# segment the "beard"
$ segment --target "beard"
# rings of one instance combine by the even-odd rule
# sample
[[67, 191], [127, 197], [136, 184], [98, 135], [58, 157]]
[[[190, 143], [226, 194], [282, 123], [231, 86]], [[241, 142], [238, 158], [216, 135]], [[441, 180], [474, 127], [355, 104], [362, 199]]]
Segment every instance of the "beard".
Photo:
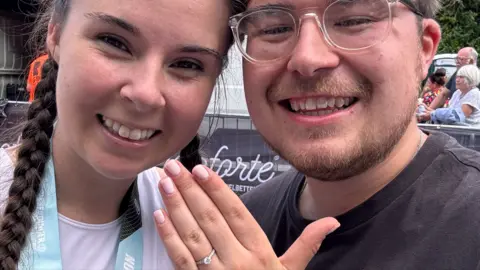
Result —
[[[315, 179], [323, 181], [341, 181], [360, 174], [377, 165], [386, 159], [403, 136], [411, 122], [417, 106], [417, 90], [407, 92], [411, 95], [403, 108], [397, 113], [382, 121], [373, 121], [361, 127], [361, 129], [356, 131], [357, 135], [354, 142], [344, 142], [344, 147], [330, 147], [321, 141], [331, 138], [340, 137], [345, 134], [337, 127], [326, 128], [316, 127], [307, 129], [307, 142], [311, 142], [311, 146], [306, 149], [300, 149], [296, 146], [283, 140], [276, 144], [264, 137], [265, 141], [271, 148], [300, 172]], [[369, 105], [373, 91], [373, 84], [364, 77], [349, 80], [326, 73], [319, 82], [296, 82], [295, 86], [291, 85], [270, 90], [273, 97], [294, 89], [308, 92], [328, 94], [334, 96], [354, 96]], [[419, 75], [411, 77], [410, 85], [405, 86], [417, 89], [420, 82]], [[417, 70], [421, 70], [421, 63], [418, 59]], [[397, 89], [392, 86], [386, 90]], [[374, 114], [370, 119], [376, 119]], [[403, 83], [408, 84], [407, 79]]]

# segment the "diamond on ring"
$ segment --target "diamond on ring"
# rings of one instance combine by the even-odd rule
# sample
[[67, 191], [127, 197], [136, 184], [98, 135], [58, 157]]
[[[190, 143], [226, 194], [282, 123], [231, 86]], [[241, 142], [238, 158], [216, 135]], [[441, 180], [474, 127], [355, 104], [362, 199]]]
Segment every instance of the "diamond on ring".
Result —
[[196, 264], [199, 265], [208, 265], [212, 262], [212, 258], [215, 254], [215, 249], [212, 249], [212, 250], [209, 255], [202, 259], [198, 261], [196, 261]]

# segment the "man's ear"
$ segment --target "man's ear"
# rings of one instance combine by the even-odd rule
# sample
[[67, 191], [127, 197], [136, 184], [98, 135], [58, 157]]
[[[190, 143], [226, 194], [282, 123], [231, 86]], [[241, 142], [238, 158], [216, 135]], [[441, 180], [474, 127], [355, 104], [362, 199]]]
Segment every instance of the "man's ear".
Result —
[[50, 22], [48, 26], [48, 30], [46, 43], [48, 52], [50, 56], [54, 59], [54, 61], [58, 63], [60, 58], [59, 50], [58, 47], [59, 47], [61, 30], [59, 24], [54, 23]]
[[439, 44], [441, 39], [441, 30], [439, 24], [435, 20], [431, 19], [424, 19], [422, 23], [423, 27], [422, 35], [420, 40], [421, 44], [421, 50], [420, 54], [423, 73], [423, 78], [427, 77], [428, 70], [438, 49]]

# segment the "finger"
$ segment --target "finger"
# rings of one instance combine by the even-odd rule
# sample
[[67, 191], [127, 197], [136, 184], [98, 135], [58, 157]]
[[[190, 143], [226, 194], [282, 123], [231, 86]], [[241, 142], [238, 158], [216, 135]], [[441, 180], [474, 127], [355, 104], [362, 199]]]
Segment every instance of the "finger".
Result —
[[163, 168], [156, 168], [159, 175], [159, 179], [162, 179], [167, 177], [167, 175], [164, 170]]
[[340, 225], [336, 219], [332, 218], [323, 218], [307, 226], [299, 237], [280, 259], [285, 268], [290, 270], [305, 269], [310, 261], [317, 252], [326, 236], [336, 230]]
[[192, 173], [201, 187], [212, 200], [215, 205], [217, 206], [237, 239], [247, 250], [254, 251], [266, 245], [270, 246], [268, 239], [261, 228], [240, 199], [225, 183], [218, 175], [207, 167], [202, 165], [198, 165], [192, 169]]
[[158, 210], [154, 212], [154, 218], [158, 234], [162, 240], [166, 249], [168, 255], [172, 261], [176, 269], [197, 269], [196, 265], [195, 260], [189, 250], [180, 237], [177, 232], [175, 228], [164, 211], [162, 210]]
[[[211, 244], [216, 250], [221, 260], [223, 258], [230, 259], [231, 255], [237, 253], [241, 246], [219, 210], [206, 193], [202, 189], [195, 180], [189, 171], [178, 161], [172, 160], [166, 164], [165, 171], [168, 176], [172, 177], [178, 190], [185, 201], [189, 210], [207, 237]], [[178, 222], [173, 219], [172, 212], [171, 217], [175, 225]]]
[[171, 178], [167, 177], [160, 180], [159, 187], [163, 200], [169, 214], [169, 217], [179, 236], [190, 252], [195, 260], [199, 260], [209, 254], [213, 248], [209, 240], [197, 222], [184, 201], [181, 195], [176, 188]]

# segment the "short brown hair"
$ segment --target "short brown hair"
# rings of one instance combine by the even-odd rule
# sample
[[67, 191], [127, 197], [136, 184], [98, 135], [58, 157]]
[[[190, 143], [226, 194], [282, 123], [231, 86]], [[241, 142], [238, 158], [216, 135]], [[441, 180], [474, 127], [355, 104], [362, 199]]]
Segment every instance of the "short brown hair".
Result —
[[418, 8], [424, 16], [426, 18], [435, 18], [435, 17], [440, 9], [441, 8], [441, 4], [440, 0], [416, 0], [414, 1]]

